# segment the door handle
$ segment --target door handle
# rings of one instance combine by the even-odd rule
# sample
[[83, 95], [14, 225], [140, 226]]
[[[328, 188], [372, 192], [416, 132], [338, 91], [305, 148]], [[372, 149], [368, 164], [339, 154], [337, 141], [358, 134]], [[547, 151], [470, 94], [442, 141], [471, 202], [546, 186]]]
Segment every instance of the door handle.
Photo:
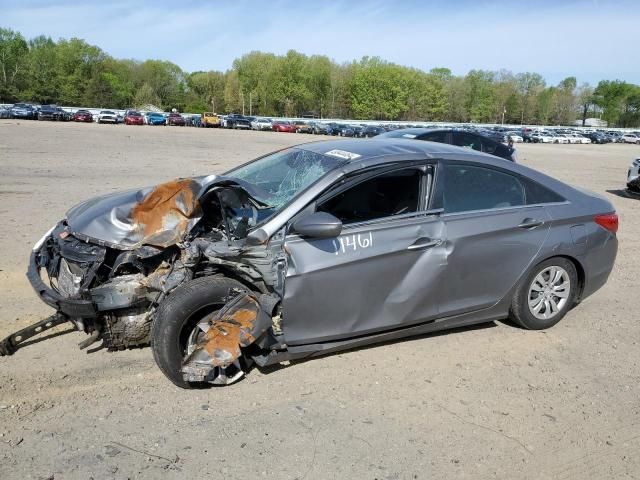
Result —
[[438, 246], [442, 244], [442, 239], [433, 239], [426, 237], [422, 237], [418, 239], [412, 244], [406, 248], [409, 250], [417, 250], [433, 248], [433, 247]]
[[517, 226], [520, 228], [527, 229], [531, 229], [535, 228], [544, 224], [544, 222], [542, 221], [531, 218], [526, 218]]

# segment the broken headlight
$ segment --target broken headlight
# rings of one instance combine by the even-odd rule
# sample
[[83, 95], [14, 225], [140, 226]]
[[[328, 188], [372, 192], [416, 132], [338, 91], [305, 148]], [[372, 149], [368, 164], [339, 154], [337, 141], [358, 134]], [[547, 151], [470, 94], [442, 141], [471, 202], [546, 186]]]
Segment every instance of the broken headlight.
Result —
[[33, 251], [39, 251], [42, 246], [51, 234], [54, 229], [56, 228], [57, 224], [56, 224], [50, 228], [36, 243], [33, 248]]

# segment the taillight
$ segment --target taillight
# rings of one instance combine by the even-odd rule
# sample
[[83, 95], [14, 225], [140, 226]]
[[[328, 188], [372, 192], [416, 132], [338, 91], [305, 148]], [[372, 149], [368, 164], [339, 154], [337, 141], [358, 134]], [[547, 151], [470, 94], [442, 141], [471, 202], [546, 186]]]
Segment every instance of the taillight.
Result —
[[616, 233], [618, 229], [619, 223], [618, 215], [615, 213], [611, 213], [609, 214], [598, 215], [594, 217], [594, 221], [599, 225], [612, 233]]

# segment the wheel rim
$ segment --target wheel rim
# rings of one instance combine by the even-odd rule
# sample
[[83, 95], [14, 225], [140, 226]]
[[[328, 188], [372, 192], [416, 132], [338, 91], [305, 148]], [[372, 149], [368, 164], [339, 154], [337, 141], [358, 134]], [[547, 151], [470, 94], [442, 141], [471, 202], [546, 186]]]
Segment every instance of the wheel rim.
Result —
[[554, 318], [563, 310], [567, 303], [571, 292], [571, 286], [570, 277], [567, 271], [561, 267], [557, 266], [550, 266], [545, 268], [536, 275], [529, 288], [528, 301], [529, 309], [531, 313], [536, 319], [547, 320]]
[[[209, 323], [208, 319], [213, 314], [217, 313], [223, 306], [222, 304], [211, 304], [203, 307], [189, 317], [183, 326], [178, 339], [178, 346], [183, 356], [183, 360], [193, 352], [197, 346], [199, 342], [203, 340], [209, 328]], [[239, 358], [232, 363], [226, 367], [215, 367], [206, 382], [216, 385], [222, 385], [234, 383], [244, 376], [244, 372]]]

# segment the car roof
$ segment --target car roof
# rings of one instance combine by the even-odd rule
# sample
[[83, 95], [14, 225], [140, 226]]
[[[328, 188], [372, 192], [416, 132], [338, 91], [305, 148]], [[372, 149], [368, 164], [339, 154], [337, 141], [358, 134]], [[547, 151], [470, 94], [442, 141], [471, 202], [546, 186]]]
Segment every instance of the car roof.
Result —
[[370, 139], [332, 140], [307, 143], [294, 147], [320, 154], [342, 158], [348, 160], [363, 162], [374, 159], [378, 160], [386, 158], [395, 161], [405, 157], [409, 160], [415, 159], [415, 157], [434, 158], [444, 155], [469, 155], [480, 156], [484, 158], [498, 158], [477, 151], [442, 143], [402, 138], [380, 138], [377, 137]]

